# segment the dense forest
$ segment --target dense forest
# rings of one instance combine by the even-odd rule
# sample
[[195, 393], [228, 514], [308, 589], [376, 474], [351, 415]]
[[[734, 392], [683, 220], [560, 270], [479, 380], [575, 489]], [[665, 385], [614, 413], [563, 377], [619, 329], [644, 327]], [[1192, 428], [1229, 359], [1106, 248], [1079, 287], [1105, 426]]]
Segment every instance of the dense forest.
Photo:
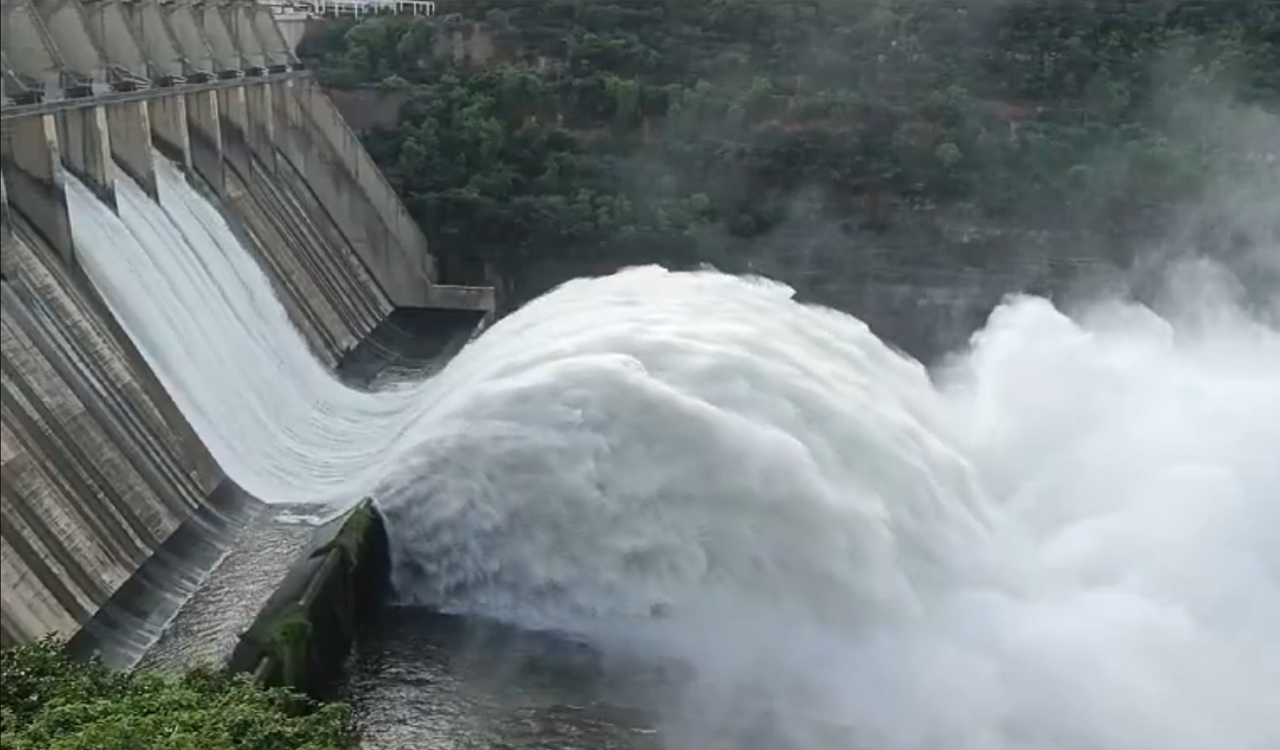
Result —
[[332, 88], [374, 87], [406, 96], [399, 122], [365, 133], [366, 146], [400, 191], [454, 280], [473, 279], [487, 265], [524, 297], [575, 273], [652, 260], [682, 267], [708, 262], [727, 270], [758, 269], [815, 287], [842, 278], [924, 273], [1048, 273], [1097, 260], [1126, 263], [1137, 238], [1154, 236], [1218, 184], [1274, 180], [1280, 166], [1273, 114], [1280, 106], [1280, 0], [935, 0], [439, 0], [435, 19], [387, 16], [334, 25], [300, 50]]

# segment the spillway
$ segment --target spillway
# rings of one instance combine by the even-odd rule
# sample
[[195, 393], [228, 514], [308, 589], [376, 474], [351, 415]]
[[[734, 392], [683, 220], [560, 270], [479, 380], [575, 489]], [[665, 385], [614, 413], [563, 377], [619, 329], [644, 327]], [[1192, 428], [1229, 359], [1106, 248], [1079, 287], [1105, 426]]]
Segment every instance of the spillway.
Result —
[[[81, 262], [92, 253], [76, 245], [104, 237], [135, 242], [118, 217], [149, 221], [139, 198], [158, 199], [162, 182], [177, 224], [168, 216], [142, 230], [146, 242], [189, 242], [175, 226], [216, 244], [233, 232], [263, 284], [235, 298], [251, 316], [269, 299], [291, 325], [289, 358], [304, 348], [312, 377], [355, 369], [363, 383], [374, 377], [387, 358], [429, 367], [496, 308], [492, 288], [442, 285], [424, 236], [317, 83], [299, 65], [267, 5], [247, 0], [223, 3], [11, 0], [2, 7], [5, 40], [0, 141], [0, 285], [3, 289], [3, 386], [0, 563], [4, 567], [0, 632], [5, 644], [28, 641], [56, 631], [126, 667], [138, 658], [172, 614], [264, 515], [262, 501], [234, 483], [200, 437], [207, 434], [224, 461], [248, 460], [245, 439], [218, 419], [205, 419], [181, 393], [189, 370], [162, 381], [153, 368], [155, 346], [135, 346], [148, 327], [132, 325], [133, 338], [96, 287]], [[312, 503], [342, 495], [341, 461], [318, 453], [286, 462], [287, 443], [264, 466], [313, 465]], [[280, 468], [259, 474], [259, 488], [275, 502], [304, 494]], [[256, 414], [241, 413], [240, 429], [299, 412], [299, 402], [285, 399]], [[152, 274], [135, 293], [161, 295], [181, 278]], [[173, 192], [173, 164], [204, 198]], [[98, 274], [108, 289], [115, 258], [98, 255]], [[313, 418], [333, 426], [344, 407], [334, 405]], [[180, 363], [209, 362], [208, 352], [187, 351]], [[209, 342], [226, 333], [205, 329], [193, 334]], [[406, 342], [408, 331], [426, 332], [421, 341]], [[67, 202], [78, 205], [74, 229]]]
[[157, 157], [158, 204], [129, 178], [116, 181], [118, 213], [104, 204], [81, 181], [69, 177], [68, 198], [72, 229], [84, 268], [217, 461], [247, 491], [268, 503], [320, 503], [358, 500], [383, 473], [388, 449], [421, 400], [412, 388], [370, 392], [347, 388], [314, 356], [290, 320], [266, 276], [220, 214], [169, 161]]
[[1205, 276], [1195, 309], [1161, 311], [1116, 301], [1067, 316], [1042, 299], [1020, 298], [1001, 306], [965, 356], [934, 374], [889, 348], [853, 317], [793, 302], [789, 288], [764, 280], [643, 268], [568, 283], [490, 328], [433, 378], [377, 393], [351, 392], [316, 364], [245, 250], [176, 171], [163, 167], [159, 206], [129, 185], [118, 186], [119, 215], [99, 211], [87, 190], [72, 193], [90, 275], [215, 454], [245, 486], [276, 500], [367, 492], [377, 495], [393, 529], [395, 580], [401, 601], [575, 634], [617, 659], [683, 662], [691, 670], [649, 708], [675, 746], [923, 748], [1147, 750], [1273, 747], [1280, 738], [1280, 537], [1280, 377], [1280, 333], [1241, 310]]
[[[195, 661], [225, 659], [246, 626], [307, 545], [315, 523], [343, 511], [372, 491], [385, 474], [391, 448], [422, 402], [423, 384], [374, 390], [350, 388], [318, 357], [281, 302], [269, 276], [196, 179], [162, 156], [155, 155], [156, 198], [125, 174], [114, 180], [112, 206], [73, 174], [65, 175], [70, 228], [83, 271], [218, 465], [234, 479], [237, 494], [250, 499], [232, 505], [239, 516], [215, 537], [189, 531], [186, 544], [208, 549], [180, 588], [155, 579], [154, 563], [143, 567], [133, 588], [123, 590], [130, 608], [151, 612], [145, 632], [129, 623], [101, 629], [110, 641], [128, 635], [138, 642], [127, 649], [111, 648], [113, 662], [172, 667]], [[139, 603], [159, 597], [166, 606]], [[276, 508], [256, 507], [260, 500]], [[202, 586], [210, 570], [214, 580]]]

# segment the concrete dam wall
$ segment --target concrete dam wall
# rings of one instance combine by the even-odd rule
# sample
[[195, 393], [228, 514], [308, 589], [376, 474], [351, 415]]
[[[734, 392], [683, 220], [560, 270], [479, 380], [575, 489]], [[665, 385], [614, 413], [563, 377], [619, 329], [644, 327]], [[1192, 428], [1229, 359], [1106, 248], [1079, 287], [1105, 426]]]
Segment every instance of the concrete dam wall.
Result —
[[118, 628], [149, 620], [139, 604], [107, 606], [141, 569], [155, 579], [157, 556], [181, 595], [189, 594], [212, 557], [184, 561], [165, 544], [193, 524], [214, 531], [247, 501], [218, 467], [78, 265], [65, 194], [66, 172], [74, 174], [112, 206], [117, 179], [132, 179], [156, 196], [155, 154], [171, 158], [217, 204], [267, 273], [292, 320], [319, 359], [334, 368], [398, 310], [433, 308], [487, 315], [493, 310], [493, 289], [441, 285], [425, 238], [321, 89], [297, 64], [268, 8], [247, 0], [4, 0], [2, 155], [3, 260], [0, 269], [0, 318], [3, 404], [0, 408], [0, 558], [3, 641], [24, 642], [54, 631], [70, 635], [107, 614]]

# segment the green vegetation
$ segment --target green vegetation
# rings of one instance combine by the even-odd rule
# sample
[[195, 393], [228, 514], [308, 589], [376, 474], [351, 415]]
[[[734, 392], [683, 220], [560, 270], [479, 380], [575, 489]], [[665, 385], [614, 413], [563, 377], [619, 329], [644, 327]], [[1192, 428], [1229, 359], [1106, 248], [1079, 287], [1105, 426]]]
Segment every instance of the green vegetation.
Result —
[[173, 676], [140, 672], [127, 674], [113, 671], [96, 662], [76, 662], [67, 656], [61, 643], [51, 639], [2, 651], [0, 746], [5, 750], [345, 750], [357, 744], [347, 707], [339, 704], [320, 705], [289, 691], [260, 688], [247, 677], [201, 669]]
[[[800, 264], [818, 276], [924, 268], [948, 271], [1009, 268], [1033, 255], [1114, 255], [1133, 238], [1162, 229], [1171, 211], [1194, 202], [1225, 173], [1237, 181], [1270, 166], [1257, 160], [1257, 146], [1226, 130], [1238, 106], [1275, 107], [1280, 100], [1280, 3], [1270, 0], [1104, 0], [995, 2], [981, 0], [441, 0], [436, 19], [386, 17], [335, 27], [305, 50], [330, 86], [407, 91], [400, 122], [367, 134], [365, 143], [424, 227], [449, 276], [465, 281], [486, 264], [527, 296], [574, 273], [651, 260], [681, 267], [707, 261], [731, 270], [773, 267], [793, 276]], [[1027, 248], [1031, 236], [1070, 236], [1060, 247]], [[973, 242], [956, 237], [996, 227]]]
[[372, 534], [376, 532], [375, 526], [381, 523], [378, 513], [370, 502], [366, 502], [350, 512], [342, 527], [332, 540], [316, 549], [310, 557], [317, 558], [327, 556], [331, 550], [338, 550], [343, 564], [350, 575], [360, 564], [362, 551]]
[[305, 606], [297, 601], [286, 606], [282, 612], [274, 616], [267, 627], [269, 633], [266, 648], [269, 655], [277, 660], [280, 672], [279, 677], [283, 685], [299, 685], [304, 681], [309, 644], [314, 628], [310, 620]]

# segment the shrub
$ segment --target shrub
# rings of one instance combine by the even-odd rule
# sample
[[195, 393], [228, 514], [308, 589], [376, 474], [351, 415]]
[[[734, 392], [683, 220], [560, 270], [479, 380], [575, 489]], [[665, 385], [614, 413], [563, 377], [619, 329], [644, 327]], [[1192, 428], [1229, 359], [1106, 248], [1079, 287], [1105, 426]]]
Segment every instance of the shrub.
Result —
[[141, 671], [130, 673], [113, 671], [98, 661], [81, 662], [71, 658], [60, 640], [51, 638], [3, 650], [0, 678], [0, 749], [5, 750], [347, 750], [357, 745], [349, 709], [341, 703], [322, 704], [286, 690], [261, 688], [247, 676], [201, 668], [174, 675]]

